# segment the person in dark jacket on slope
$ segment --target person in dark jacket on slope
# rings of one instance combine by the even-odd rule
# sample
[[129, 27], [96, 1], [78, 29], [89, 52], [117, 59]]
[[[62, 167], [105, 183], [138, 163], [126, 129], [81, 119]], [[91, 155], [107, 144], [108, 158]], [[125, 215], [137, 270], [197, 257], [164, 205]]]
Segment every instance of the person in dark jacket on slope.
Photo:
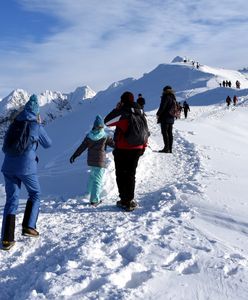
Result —
[[176, 100], [175, 94], [170, 86], [165, 86], [163, 89], [163, 93], [161, 97], [161, 101], [160, 106], [156, 114], [157, 118], [157, 122], [161, 124], [161, 130], [163, 138], [164, 144], [164, 145], [163, 149], [159, 150], [159, 152], [166, 153], [172, 153], [173, 137], [173, 126], [175, 118], [175, 117], [170, 114], [170, 111], [173, 105], [173, 101]]
[[187, 118], [188, 112], [189, 110], [190, 112], [190, 108], [188, 103], [186, 102], [188, 101], [184, 101], [183, 103], [183, 107], [185, 119]]
[[230, 105], [232, 100], [230, 99], [232, 98], [228, 95], [226, 99], [227, 107], [229, 108]]
[[146, 103], [144, 98], [141, 93], [137, 95], [139, 96], [138, 97], [136, 101], [142, 109], [144, 109], [145, 103]]
[[131, 92], [127, 91], [122, 94], [120, 102], [118, 102], [116, 108], [111, 111], [105, 118], [104, 121], [107, 126], [116, 126], [114, 137], [115, 144], [115, 148], [113, 152], [115, 164], [116, 174], [116, 180], [118, 188], [120, 200], [116, 204], [121, 207], [129, 211], [133, 210], [137, 205], [136, 201], [134, 200], [135, 180], [136, 170], [140, 156], [143, 154], [147, 145], [146, 144], [138, 145], [130, 145], [125, 138], [125, 134], [128, 129], [128, 114], [130, 114], [132, 110], [142, 113], [139, 105], [134, 101], [134, 97]]
[[19, 121], [29, 121], [30, 129], [29, 136], [30, 144], [23, 154], [19, 155], [16, 155], [5, 153], [5, 156], [1, 171], [2, 171], [5, 179], [6, 201], [3, 217], [1, 234], [2, 246], [3, 250], [8, 250], [14, 245], [15, 219], [18, 207], [20, 189], [22, 183], [26, 187], [29, 196], [27, 201], [22, 224], [22, 235], [33, 237], [38, 237], [39, 233], [36, 229], [36, 225], [39, 213], [40, 199], [40, 187], [37, 172], [37, 163], [38, 161], [36, 153], [37, 145], [40, 144], [43, 148], [47, 148], [51, 146], [51, 141], [42, 125], [40, 123], [38, 99], [36, 95], [32, 95], [29, 100], [25, 105], [24, 110], [15, 118]]
[[102, 117], [98, 114], [94, 122], [93, 128], [86, 136], [81, 144], [70, 158], [70, 163], [73, 163], [75, 159], [83, 153], [88, 148], [87, 162], [90, 167], [90, 176], [88, 182], [87, 189], [87, 193], [90, 197], [90, 202], [93, 206], [99, 204], [100, 200], [100, 193], [101, 195], [103, 177], [106, 165], [106, 146], [114, 147], [114, 142], [112, 138], [105, 133], [104, 127], [104, 123]]

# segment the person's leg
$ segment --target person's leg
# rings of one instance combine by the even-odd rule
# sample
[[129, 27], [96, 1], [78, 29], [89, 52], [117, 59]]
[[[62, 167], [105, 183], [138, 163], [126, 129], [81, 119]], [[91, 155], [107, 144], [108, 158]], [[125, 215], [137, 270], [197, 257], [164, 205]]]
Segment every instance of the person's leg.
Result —
[[29, 196], [27, 201], [22, 224], [23, 228], [31, 228], [35, 230], [38, 217], [40, 204], [40, 196], [41, 192], [40, 190], [40, 186], [37, 174], [32, 174], [30, 175], [23, 175], [19, 176], [26, 188]]
[[90, 169], [87, 185], [87, 188], [86, 197], [89, 198], [91, 197], [91, 193], [93, 184], [93, 179], [94, 181], [93, 176], [94, 176], [93, 174], [93, 170], [91, 166]]
[[20, 180], [16, 177], [12, 175], [10, 175], [4, 174], [5, 184], [6, 197], [6, 201], [4, 209], [2, 225], [1, 238], [2, 241], [14, 241], [15, 223], [15, 216], [18, 208], [19, 200], [19, 196], [21, 185], [21, 180]]
[[173, 124], [167, 124], [167, 130], [169, 142], [169, 152], [172, 153], [173, 139]]
[[129, 206], [130, 202], [134, 199], [135, 188], [136, 178], [136, 170], [140, 156], [140, 150], [138, 149], [134, 149], [136, 150], [128, 150], [127, 157], [128, 157], [126, 167], [125, 189], [125, 198]]
[[116, 180], [117, 185], [119, 193], [119, 196], [122, 202], [126, 201], [125, 200], [125, 189], [126, 171], [126, 166], [128, 162], [127, 161], [126, 152], [125, 150], [115, 149], [113, 153], [114, 157], [115, 166]]
[[164, 148], [161, 150], [164, 150], [164, 152], [170, 151], [168, 150], [170, 149], [169, 142], [168, 127], [166, 123], [161, 123], [161, 130], [163, 138], [164, 144]]
[[102, 183], [105, 169], [100, 167], [91, 167], [92, 181], [92, 186], [90, 200], [91, 203], [98, 203], [100, 200], [100, 196], [102, 188]]

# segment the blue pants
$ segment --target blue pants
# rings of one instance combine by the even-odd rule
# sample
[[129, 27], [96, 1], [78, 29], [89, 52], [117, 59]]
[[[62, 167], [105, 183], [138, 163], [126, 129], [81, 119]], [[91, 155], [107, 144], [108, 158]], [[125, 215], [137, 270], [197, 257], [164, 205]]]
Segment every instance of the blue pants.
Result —
[[6, 199], [6, 203], [4, 209], [1, 237], [3, 241], [4, 232], [9, 230], [5, 228], [6, 218], [9, 215], [15, 216], [16, 215], [19, 203], [19, 196], [22, 182], [26, 188], [28, 192], [29, 197], [27, 203], [24, 215], [23, 224], [24, 227], [36, 228], [36, 224], [39, 212], [40, 202], [40, 187], [37, 174], [25, 175], [16, 175], [4, 174], [5, 183]]
[[91, 166], [90, 169], [90, 175], [88, 181], [87, 192], [90, 196], [90, 202], [97, 203], [95, 202], [99, 202], [102, 188], [103, 174], [104, 176], [105, 169], [100, 167], [95, 167]]

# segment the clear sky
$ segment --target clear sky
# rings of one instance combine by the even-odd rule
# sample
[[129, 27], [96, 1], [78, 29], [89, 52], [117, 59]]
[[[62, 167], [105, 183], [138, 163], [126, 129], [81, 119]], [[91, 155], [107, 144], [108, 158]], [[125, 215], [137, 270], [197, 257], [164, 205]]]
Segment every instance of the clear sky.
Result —
[[219, 67], [235, 69], [247, 67], [246, 56], [248, 41], [248, 0], [228, 0], [224, 1], [208, 0], [62, 0], [1, 0], [0, 7], [0, 98], [8, 95], [13, 89], [22, 88], [32, 93], [39, 93], [47, 89], [55, 91], [70, 92], [79, 86], [88, 85], [96, 91], [107, 88], [112, 82], [129, 77], [139, 78], [146, 72], [150, 71], [159, 64], [169, 62], [177, 55], [189, 57], [203, 64]]

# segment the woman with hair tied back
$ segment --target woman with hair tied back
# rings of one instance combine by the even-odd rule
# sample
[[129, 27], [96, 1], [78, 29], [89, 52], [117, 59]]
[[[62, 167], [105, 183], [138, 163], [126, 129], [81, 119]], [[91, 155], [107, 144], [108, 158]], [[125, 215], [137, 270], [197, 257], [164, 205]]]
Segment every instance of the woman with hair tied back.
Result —
[[116, 126], [114, 137], [115, 144], [115, 148], [113, 152], [115, 164], [116, 176], [116, 180], [118, 188], [120, 200], [116, 204], [120, 207], [128, 211], [134, 210], [137, 206], [137, 203], [134, 199], [135, 184], [135, 180], [136, 170], [140, 156], [144, 153], [146, 146], [146, 142], [138, 144], [136, 143], [130, 144], [130, 142], [128, 141], [126, 133], [128, 132], [130, 124], [129, 123], [129, 115], [133, 113], [144, 116], [143, 111], [138, 104], [134, 101], [134, 97], [132, 93], [126, 90], [121, 96], [120, 102], [118, 102], [115, 109], [114, 109], [105, 117], [104, 121], [107, 126]]

